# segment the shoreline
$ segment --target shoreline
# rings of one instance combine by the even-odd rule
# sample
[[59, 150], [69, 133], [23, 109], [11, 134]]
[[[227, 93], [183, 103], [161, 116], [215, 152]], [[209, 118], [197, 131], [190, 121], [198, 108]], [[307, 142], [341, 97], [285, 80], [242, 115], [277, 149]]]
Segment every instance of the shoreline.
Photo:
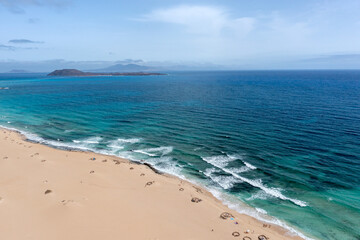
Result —
[[[44, 222], [43, 213], [35, 216], [43, 224], [51, 224], [50, 228], [55, 231], [72, 229], [76, 234], [67, 236], [66, 239], [79, 238], [95, 239], [100, 237], [96, 227], [106, 228], [115, 221], [135, 230], [134, 232], [118, 231], [110, 229], [100, 236], [104, 239], [111, 239], [115, 236], [133, 239], [242, 239], [246, 236], [256, 240], [261, 234], [273, 239], [304, 239], [298, 236], [290, 235], [290, 231], [275, 225], [266, 223], [247, 215], [241, 214], [231, 209], [214, 196], [207, 190], [188, 181], [166, 173], [159, 174], [157, 170], [147, 164], [138, 163], [122, 158], [86, 151], [63, 150], [29, 140], [20, 130], [0, 128], [0, 141], [1, 145], [0, 156], [0, 185], [5, 189], [5, 193], [0, 191], [0, 206], [13, 203], [13, 208], [6, 209], [7, 214], [13, 216], [15, 225], [17, 215], [20, 220], [24, 213], [31, 213], [33, 207], [42, 209], [34, 199], [55, 210], [44, 215], [56, 218], [63, 215], [62, 211], [70, 211], [69, 215], [73, 216], [76, 220], [62, 223], [59, 219], [55, 228], [51, 223]], [[55, 239], [53, 235], [47, 235], [43, 238], [37, 232], [17, 231], [10, 231], [16, 227], [0, 217], [0, 236], [4, 234], [11, 239], [24, 239], [16, 234], [29, 234], [35, 237], [31, 239]], [[34, 176], [23, 169], [24, 176], [19, 176], [17, 171], [24, 166], [29, 167], [39, 174]], [[234, 216], [234, 220], [219, 218], [222, 212], [229, 212]], [[15, 198], [19, 190], [26, 191], [33, 190], [21, 199]], [[20, 181], [33, 177], [39, 181], [33, 182], [29, 188], [26, 183]], [[78, 225], [87, 228], [95, 227], [91, 234], [85, 233]], [[146, 227], [146, 231], [136, 231], [138, 221]], [[98, 203], [106, 203], [107, 214], [103, 213], [102, 208], [93, 202]], [[135, 219], [124, 217], [124, 212], [136, 215]], [[14, 210], [22, 205], [26, 207], [18, 213]], [[173, 219], [177, 224], [169, 223], [166, 219]], [[65, 178], [62, 174], [71, 175], [70, 179]], [[234, 233], [239, 233], [240, 237], [233, 237]], [[51, 184], [53, 189], [44, 189]], [[50, 176], [47, 171], [51, 172], [55, 177]], [[116, 216], [111, 216], [113, 212], [117, 212]], [[98, 216], [95, 221], [91, 216]], [[81, 218], [76, 214], [81, 213]], [[177, 216], [176, 220], [171, 218]], [[29, 225], [26, 229], [33, 227]]]

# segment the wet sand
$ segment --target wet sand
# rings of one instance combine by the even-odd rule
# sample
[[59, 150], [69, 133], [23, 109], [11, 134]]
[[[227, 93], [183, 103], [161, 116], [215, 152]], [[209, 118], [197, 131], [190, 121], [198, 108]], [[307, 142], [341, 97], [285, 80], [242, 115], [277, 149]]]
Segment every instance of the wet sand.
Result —
[[147, 239], [151, 240], [188, 239], [232, 239], [257, 240], [261, 234], [272, 240], [301, 239], [276, 226], [263, 223], [251, 217], [240, 214], [224, 205], [204, 189], [175, 177], [156, 173], [146, 165], [136, 164], [124, 159], [87, 152], [66, 151], [27, 141], [18, 132], [0, 129], [0, 239], [27, 240], [73, 240]]

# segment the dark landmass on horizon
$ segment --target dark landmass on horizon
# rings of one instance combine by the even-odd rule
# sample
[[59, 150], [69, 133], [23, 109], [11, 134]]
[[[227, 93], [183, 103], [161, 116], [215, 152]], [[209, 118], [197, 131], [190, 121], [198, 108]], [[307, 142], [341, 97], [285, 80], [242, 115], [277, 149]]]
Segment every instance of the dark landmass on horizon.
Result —
[[135, 64], [116, 64], [105, 68], [88, 70], [90, 72], [97, 72], [101, 73], [106, 72], [144, 72], [153, 71], [157, 68], [156, 67], [154, 68], [146, 66]]
[[14, 69], [8, 72], [5, 73], [34, 73], [32, 72], [27, 70], [19, 69]]
[[141, 72], [126, 72], [122, 73], [118, 72], [106, 73], [99, 73], [87, 72], [83, 72], [79, 70], [75, 69], [64, 69], [60, 70], [56, 70], [46, 75], [49, 76], [142, 76], [161, 75], [167, 75], [163, 73]]

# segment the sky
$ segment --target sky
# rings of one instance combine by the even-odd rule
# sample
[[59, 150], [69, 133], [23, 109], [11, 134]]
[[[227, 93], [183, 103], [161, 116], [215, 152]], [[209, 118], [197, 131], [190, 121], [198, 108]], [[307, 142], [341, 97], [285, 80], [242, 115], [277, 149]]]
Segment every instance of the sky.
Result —
[[72, 65], [87, 68], [106, 66], [119, 62], [139, 62], [150, 65], [191, 65], [211, 68], [240, 69], [258, 69], [340, 68], [360, 69], [360, 0], [305, 0], [299, 1], [277, 0], [206, 0], [145, 0], [141, 1], [105, 0], [100, 1], [86, 0], [0, 0], [0, 71], [6, 71], [16, 67], [39, 70]]

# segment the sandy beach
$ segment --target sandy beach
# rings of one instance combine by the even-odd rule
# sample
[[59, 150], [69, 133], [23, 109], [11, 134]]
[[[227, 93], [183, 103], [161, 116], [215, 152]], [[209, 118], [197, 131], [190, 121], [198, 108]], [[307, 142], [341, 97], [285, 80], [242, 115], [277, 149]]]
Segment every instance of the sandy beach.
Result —
[[261, 234], [272, 240], [301, 239], [276, 226], [263, 223], [251, 217], [237, 213], [224, 205], [204, 189], [175, 177], [156, 173], [146, 165], [136, 164], [124, 159], [87, 152], [66, 151], [27, 141], [17, 132], [1, 129], [0, 142], [0, 239], [9, 240], [53, 240], [132, 239], [232, 239], [257, 240]]

